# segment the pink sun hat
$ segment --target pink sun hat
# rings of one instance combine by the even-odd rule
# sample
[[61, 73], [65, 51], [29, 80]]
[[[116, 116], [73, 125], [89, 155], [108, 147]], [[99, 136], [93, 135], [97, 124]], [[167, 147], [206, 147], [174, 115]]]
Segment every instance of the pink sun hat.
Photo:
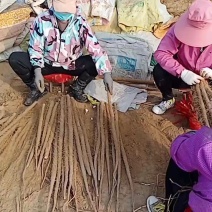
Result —
[[76, 12], [76, 0], [53, 0], [53, 6], [54, 10], [58, 12], [71, 13], [75, 14]]
[[189, 46], [196, 47], [204, 47], [208, 46], [212, 44], [212, 2], [209, 0], [196, 0], [189, 8], [180, 18], [174, 27], [174, 33], [178, 40], [185, 44]]

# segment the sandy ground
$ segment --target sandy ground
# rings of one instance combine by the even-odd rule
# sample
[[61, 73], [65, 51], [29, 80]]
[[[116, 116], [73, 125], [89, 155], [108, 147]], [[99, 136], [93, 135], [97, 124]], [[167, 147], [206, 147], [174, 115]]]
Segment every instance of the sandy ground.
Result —
[[[123, 139], [124, 146], [126, 150], [135, 189], [135, 208], [141, 207], [139, 211], [147, 211], [143, 207], [146, 202], [146, 198], [150, 195], [155, 194], [162, 197], [164, 196], [164, 176], [169, 158], [169, 147], [172, 140], [179, 134], [184, 132], [182, 128], [178, 128], [172, 124], [180, 119], [180, 117], [172, 115], [172, 111], [164, 116], [157, 116], [151, 113], [151, 104], [146, 104], [136, 111], [131, 111], [124, 114], [119, 113], [121, 134]], [[42, 212], [46, 210], [49, 186], [49, 182], [46, 181], [42, 189], [40, 188], [41, 180], [41, 172], [34, 173], [34, 163], [31, 164], [26, 173], [25, 177], [24, 186], [22, 179], [22, 174], [25, 164], [26, 157], [30, 144], [25, 141], [21, 147], [16, 139], [13, 143], [9, 140], [5, 144], [1, 145], [0, 150], [0, 211], [11, 212], [17, 211], [17, 204], [21, 203], [22, 211]], [[15, 75], [11, 70], [7, 63], [0, 63], [0, 105], [4, 105], [7, 115], [20, 111], [22, 111], [26, 108], [22, 105], [23, 98], [27, 95], [28, 90]], [[123, 170], [121, 183], [120, 200], [120, 212], [131, 212], [131, 195], [126, 175]], [[94, 137], [93, 133], [93, 124], [91, 124], [91, 118], [94, 114], [93, 108], [87, 104], [78, 106], [85, 121], [90, 140]], [[77, 179], [78, 187], [82, 196], [78, 196], [79, 205], [82, 209], [86, 204], [85, 198], [86, 195], [83, 188], [80, 175]], [[153, 103], [159, 101], [159, 93], [151, 93], [148, 100]], [[26, 119], [36, 119], [41, 107], [38, 106]], [[46, 101], [53, 96], [49, 94], [41, 101]], [[156, 188], [157, 177], [159, 174], [159, 186]], [[23, 193], [25, 192], [27, 198], [23, 202]], [[84, 113], [85, 108], [90, 109], [87, 114]], [[62, 211], [59, 204], [57, 211]]]

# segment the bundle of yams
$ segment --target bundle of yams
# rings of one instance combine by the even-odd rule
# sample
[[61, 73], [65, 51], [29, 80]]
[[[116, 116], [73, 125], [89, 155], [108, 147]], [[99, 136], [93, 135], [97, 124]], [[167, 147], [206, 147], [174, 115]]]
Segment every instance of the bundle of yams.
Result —
[[198, 84], [193, 87], [193, 93], [194, 103], [193, 105], [197, 114], [199, 120], [202, 126], [205, 126], [212, 127], [212, 90], [210, 85], [209, 82], [205, 81], [203, 81], [199, 84]]
[[[98, 211], [103, 210], [111, 211], [111, 206], [115, 207], [115, 211], [119, 211], [119, 196], [123, 167], [129, 182], [129, 187], [132, 193], [132, 212], [134, 207], [133, 192], [133, 184], [126, 154], [119, 129], [118, 112], [111, 104], [101, 103], [96, 107], [94, 114], [94, 119], [89, 124], [94, 123], [95, 136], [89, 137], [83, 117], [78, 108], [75, 101], [68, 96], [64, 96], [50, 100], [42, 105], [35, 103], [29, 107], [21, 114], [14, 114], [1, 120], [0, 142], [6, 146], [12, 137], [14, 141], [18, 139], [18, 145], [22, 146], [26, 143], [31, 143], [26, 160], [26, 163], [22, 178], [24, 185], [26, 180], [27, 169], [35, 160], [35, 171], [40, 172], [42, 177], [41, 189], [46, 181], [49, 186], [49, 192], [46, 211], [55, 211], [59, 200], [64, 200], [63, 209], [69, 207], [74, 207], [76, 211], [83, 210], [81, 202], [77, 202], [77, 186], [76, 179], [81, 178], [83, 182], [83, 188], [81, 188], [87, 195], [86, 210]], [[32, 117], [34, 108], [37, 108], [40, 114]], [[20, 126], [20, 122], [24, 122], [25, 127]], [[22, 200], [25, 201], [25, 194]], [[29, 116], [29, 121], [26, 120]]]

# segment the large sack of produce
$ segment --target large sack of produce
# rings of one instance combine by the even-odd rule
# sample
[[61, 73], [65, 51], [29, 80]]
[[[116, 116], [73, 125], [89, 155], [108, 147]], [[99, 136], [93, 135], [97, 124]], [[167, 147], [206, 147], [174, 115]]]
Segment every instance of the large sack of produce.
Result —
[[26, 23], [30, 16], [30, 12], [33, 10], [29, 7], [20, 7], [22, 8], [17, 8], [13, 10], [6, 12], [0, 14], [0, 41], [18, 36], [24, 30], [25, 26]]
[[160, 13], [159, 9], [158, 0], [117, 0], [118, 18], [119, 25], [122, 30], [128, 32], [134, 32], [142, 30], [147, 31], [152, 31], [154, 25], [158, 23], [163, 22], [163, 17]]

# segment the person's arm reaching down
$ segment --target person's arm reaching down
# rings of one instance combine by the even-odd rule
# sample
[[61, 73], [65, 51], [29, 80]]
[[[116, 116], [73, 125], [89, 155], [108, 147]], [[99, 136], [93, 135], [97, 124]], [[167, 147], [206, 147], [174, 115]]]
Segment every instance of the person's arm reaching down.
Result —
[[86, 21], [86, 20], [83, 19], [82, 32], [81, 38], [84, 45], [95, 63], [97, 71], [99, 75], [104, 75], [104, 81], [106, 89], [107, 90], [112, 94], [113, 86], [113, 82], [111, 74], [112, 69], [107, 53], [103, 50], [98, 41], [96, 37], [93, 33], [90, 27]]
[[154, 55], [155, 60], [160, 64], [162, 68], [171, 74], [175, 76], [180, 77], [182, 72], [185, 68], [175, 59], [174, 60], [174, 55], [178, 52], [178, 48], [180, 45], [180, 41], [175, 37], [173, 27], [167, 32], [167, 33], [163, 39], [162, 40], [157, 50]]

